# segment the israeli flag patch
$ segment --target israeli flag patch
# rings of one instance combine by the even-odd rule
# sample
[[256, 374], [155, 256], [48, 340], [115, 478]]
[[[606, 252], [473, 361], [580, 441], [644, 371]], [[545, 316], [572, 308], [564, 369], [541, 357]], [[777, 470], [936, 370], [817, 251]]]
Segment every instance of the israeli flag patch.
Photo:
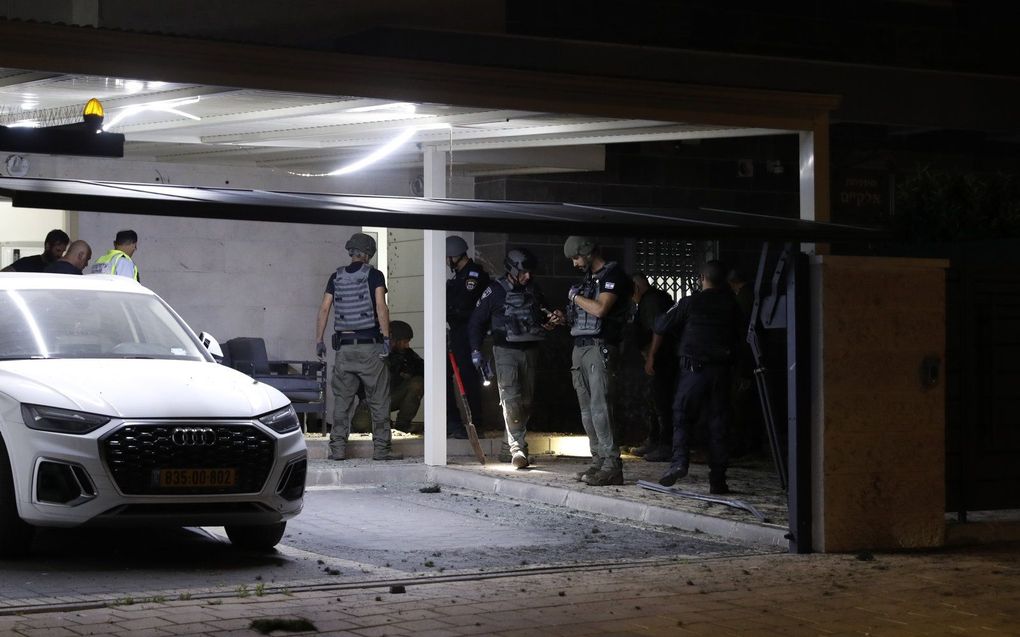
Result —
[[476, 278], [480, 276], [479, 272], [471, 271], [469, 271], [468, 276], [469, 277], [474, 277]]
[[614, 289], [616, 283], [612, 282], [607, 282], [603, 285], [605, 290], [610, 290]]

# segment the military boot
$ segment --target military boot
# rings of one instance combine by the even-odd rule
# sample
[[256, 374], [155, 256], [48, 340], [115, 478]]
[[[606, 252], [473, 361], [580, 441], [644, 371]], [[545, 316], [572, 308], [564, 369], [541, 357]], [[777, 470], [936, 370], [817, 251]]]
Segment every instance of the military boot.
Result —
[[583, 481], [590, 486], [599, 486], [622, 485], [623, 481], [622, 462], [619, 458], [611, 459], [604, 460], [601, 469], [588, 477]]
[[575, 479], [580, 482], [585, 482], [588, 476], [596, 474], [601, 469], [602, 461], [600, 457], [596, 455], [593, 455], [591, 464], [585, 470], [575, 474]]
[[372, 459], [378, 461], [403, 460], [403, 455], [393, 453], [391, 443], [388, 441], [382, 444], [376, 443], [374, 447]]
[[725, 472], [725, 468], [715, 467], [711, 467], [710, 470], [709, 480], [710, 486], [709, 493], [715, 495], [724, 495], [730, 493], [730, 491], [726, 482]]
[[346, 459], [346, 440], [339, 439], [329, 441], [329, 450], [328, 459], [331, 460], [341, 461]]
[[509, 443], [504, 439], [501, 445], [500, 450], [498, 454], [498, 459], [500, 462], [509, 463], [512, 461], [512, 455], [510, 449]]
[[658, 482], [663, 486], [671, 487], [680, 479], [684, 477], [688, 474], [689, 467], [688, 460], [685, 458], [678, 461], [674, 462], [660, 478]]

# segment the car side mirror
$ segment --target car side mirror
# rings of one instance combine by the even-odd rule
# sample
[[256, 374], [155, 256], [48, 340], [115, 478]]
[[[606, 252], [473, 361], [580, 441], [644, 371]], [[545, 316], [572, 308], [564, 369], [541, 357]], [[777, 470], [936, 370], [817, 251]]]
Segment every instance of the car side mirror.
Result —
[[224, 357], [221, 346], [215, 337], [205, 332], [200, 332], [198, 337], [203, 346], [206, 348], [213, 357], [217, 363], [221, 363]]

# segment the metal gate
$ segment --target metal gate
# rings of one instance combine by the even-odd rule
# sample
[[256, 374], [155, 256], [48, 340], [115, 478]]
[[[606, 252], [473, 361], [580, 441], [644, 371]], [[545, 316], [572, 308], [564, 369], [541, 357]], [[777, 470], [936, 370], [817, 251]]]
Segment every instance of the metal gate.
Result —
[[959, 512], [964, 519], [967, 511], [1020, 508], [1020, 265], [997, 265], [971, 264], [964, 258], [954, 261], [947, 283], [947, 439], [946, 443], [947, 479], [947, 510]]
[[685, 241], [670, 239], [653, 239], [645, 238], [635, 240], [634, 249], [635, 270], [642, 272], [647, 276], [650, 284], [669, 293], [676, 300], [700, 290], [699, 271], [702, 265], [718, 253], [716, 241]]

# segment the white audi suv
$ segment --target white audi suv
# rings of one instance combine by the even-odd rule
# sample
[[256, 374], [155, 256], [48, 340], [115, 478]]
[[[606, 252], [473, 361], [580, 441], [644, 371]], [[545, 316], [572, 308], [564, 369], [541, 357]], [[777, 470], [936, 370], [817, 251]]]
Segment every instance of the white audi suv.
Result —
[[287, 398], [277, 390], [217, 362], [181, 318], [156, 294], [130, 279], [118, 276], [4, 273], [0, 275], [0, 556], [16, 556], [29, 552], [35, 527], [70, 527], [82, 525], [223, 526], [233, 545], [253, 549], [270, 549], [281, 540], [287, 520], [301, 512], [308, 455], [298, 419]]

